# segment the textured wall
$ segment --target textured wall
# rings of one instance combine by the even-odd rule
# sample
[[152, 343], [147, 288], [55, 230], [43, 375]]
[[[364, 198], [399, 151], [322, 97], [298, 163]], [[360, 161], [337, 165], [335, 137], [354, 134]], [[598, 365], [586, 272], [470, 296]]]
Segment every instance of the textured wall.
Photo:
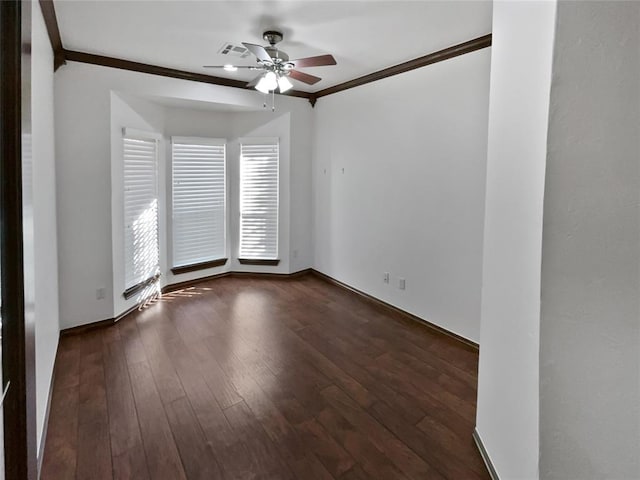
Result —
[[540, 478], [621, 479], [640, 478], [640, 283], [639, 279], [640, 241], [639, 232], [640, 150], [640, 2], [559, 2], [550, 112], [543, 237], [540, 348]]

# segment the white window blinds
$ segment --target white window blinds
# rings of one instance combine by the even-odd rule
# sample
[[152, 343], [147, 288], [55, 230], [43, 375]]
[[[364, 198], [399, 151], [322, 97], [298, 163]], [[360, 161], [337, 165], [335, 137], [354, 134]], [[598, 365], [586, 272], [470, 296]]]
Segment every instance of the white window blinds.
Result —
[[277, 139], [241, 139], [240, 174], [240, 234], [239, 259], [278, 259], [278, 212], [279, 190], [279, 147]]
[[125, 242], [124, 246], [125, 262], [125, 287], [129, 289], [159, 274], [158, 215], [157, 170], [158, 137], [154, 134], [125, 129], [123, 133], [124, 181], [124, 202]]
[[200, 138], [172, 137], [173, 238], [173, 266], [178, 267], [198, 264], [224, 258], [226, 253], [225, 241], [226, 209], [226, 181], [225, 140]]

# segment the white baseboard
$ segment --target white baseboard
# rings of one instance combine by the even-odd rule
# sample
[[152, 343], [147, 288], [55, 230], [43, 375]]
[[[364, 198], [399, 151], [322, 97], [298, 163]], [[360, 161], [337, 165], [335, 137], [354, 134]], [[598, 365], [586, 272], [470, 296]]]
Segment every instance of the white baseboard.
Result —
[[475, 443], [485, 464], [490, 475], [493, 480], [500, 480], [498, 475], [488, 453], [476, 428], [475, 427], [472, 435]]

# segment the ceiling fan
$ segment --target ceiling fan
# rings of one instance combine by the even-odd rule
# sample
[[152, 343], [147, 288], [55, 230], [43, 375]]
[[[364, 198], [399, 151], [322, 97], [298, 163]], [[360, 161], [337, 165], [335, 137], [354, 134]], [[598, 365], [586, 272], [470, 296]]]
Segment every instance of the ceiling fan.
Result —
[[336, 59], [331, 55], [323, 55], [291, 60], [287, 54], [277, 48], [276, 44], [283, 40], [283, 34], [278, 31], [264, 31], [263, 39], [269, 42], [269, 46], [264, 46], [241, 42], [257, 59], [257, 66], [241, 66], [227, 65], [219, 66], [205, 65], [204, 68], [221, 68], [227, 71], [235, 71], [239, 69], [259, 70], [263, 72], [248, 83], [246, 87], [252, 87], [265, 94], [274, 92], [277, 88], [281, 94], [294, 87], [288, 77], [310, 85], [317, 83], [322, 78], [296, 70], [297, 68], [336, 65]]

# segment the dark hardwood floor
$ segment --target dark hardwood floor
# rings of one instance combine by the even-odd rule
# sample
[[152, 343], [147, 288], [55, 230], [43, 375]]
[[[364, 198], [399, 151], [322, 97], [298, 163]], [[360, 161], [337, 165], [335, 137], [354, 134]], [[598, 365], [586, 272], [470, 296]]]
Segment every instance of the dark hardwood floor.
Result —
[[469, 346], [376, 305], [310, 274], [296, 279], [222, 277], [169, 295], [112, 326], [60, 339], [42, 474], [42, 480], [157, 479], [489, 479], [473, 441], [478, 354]]

